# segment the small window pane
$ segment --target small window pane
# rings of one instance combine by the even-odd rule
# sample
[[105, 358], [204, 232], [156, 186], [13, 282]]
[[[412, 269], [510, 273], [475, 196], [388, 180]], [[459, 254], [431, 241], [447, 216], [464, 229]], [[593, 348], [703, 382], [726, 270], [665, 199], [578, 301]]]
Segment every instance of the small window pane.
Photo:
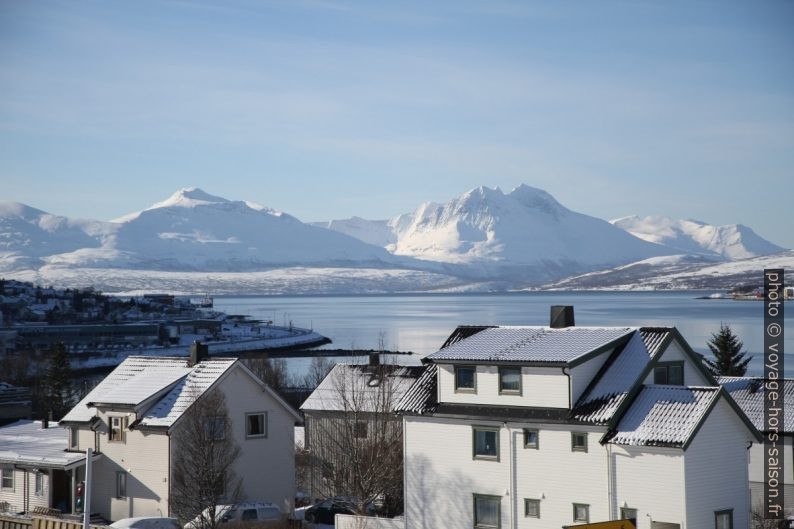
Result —
[[43, 495], [43, 474], [40, 472], [36, 472], [35, 477], [35, 495], [39, 496]]
[[470, 366], [464, 367], [460, 366], [455, 368], [456, 389], [473, 390], [475, 389], [475, 368]]
[[538, 430], [534, 429], [524, 429], [524, 448], [538, 448]]
[[204, 421], [205, 433], [207, 437], [212, 440], [219, 441], [225, 439], [225, 420], [222, 418], [210, 417], [206, 417]]
[[474, 452], [476, 457], [487, 457], [494, 458], [498, 456], [498, 431], [492, 430], [474, 429], [474, 439], [475, 443]]
[[70, 427], [70, 448], [74, 448], [75, 449], [79, 447], [79, 432], [78, 428], [74, 427]]
[[540, 518], [540, 499], [525, 499], [525, 516], [529, 517]]
[[363, 439], [367, 438], [368, 432], [368, 426], [367, 422], [363, 421], [357, 421], [354, 426], [354, 437], [358, 439]]
[[668, 371], [666, 366], [659, 367], [654, 367], [654, 384], [668, 384]]
[[243, 521], [252, 520], [257, 520], [257, 510], [255, 509], [245, 509], [242, 513], [241, 518]]
[[475, 496], [475, 511], [474, 515], [475, 527], [499, 527], [500, 521], [500, 498], [496, 497]]
[[589, 522], [589, 505], [579, 504], [574, 504], [574, 522]]
[[572, 451], [587, 451], [587, 437], [586, 433], [581, 433], [574, 432], [572, 435]]
[[0, 470], [0, 487], [5, 488], [13, 489], [14, 485], [13, 467], [2, 467]]
[[123, 417], [110, 417], [110, 424], [109, 441], [123, 441]]
[[679, 365], [671, 365], [668, 369], [668, 384], [675, 385], [683, 385], [683, 366]]
[[732, 518], [732, 511], [724, 511], [715, 513], [715, 521], [716, 529], [733, 529]]
[[500, 392], [520, 392], [521, 388], [521, 368], [508, 367], [504, 367], [499, 369], [500, 379]]
[[126, 472], [116, 472], [116, 487], [117, 491], [116, 496], [119, 498], [123, 498], [127, 497], [127, 476]]
[[246, 423], [247, 427], [246, 436], [262, 436], [266, 435], [266, 430], [265, 426], [266, 422], [266, 414], [262, 413], [255, 414], [248, 414]]
[[638, 513], [637, 509], [629, 508], [621, 508], [621, 519], [632, 520], [636, 520], [637, 518], [637, 513]]

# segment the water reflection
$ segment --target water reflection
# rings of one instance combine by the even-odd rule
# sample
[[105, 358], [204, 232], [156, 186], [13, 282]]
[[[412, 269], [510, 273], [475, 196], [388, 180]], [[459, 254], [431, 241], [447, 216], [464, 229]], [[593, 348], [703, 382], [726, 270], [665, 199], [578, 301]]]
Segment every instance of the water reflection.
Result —
[[[547, 325], [550, 304], [571, 304], [575, 306], [576, 324], [581, 326], [618, 325], [675, 325], [696, 351], [707, 354], [706, 341], [722, 322], [729, 324], [744, 342], [746, 350], [755, 355], [751, 364], [751, 374], [761, 374], [763, 367], [761, 356], [763, 345], [763, 307], [761, 302], [694, 299], [702, 293], [684, 292], [635, 292], [629, 293], [569, 292], [525, 293], [489, 295], [436, 295], [281, 297], [216, 297], [214, 306], [228, 313], [243, 314], [262, 319], [274, 319], [278, 324], [291, 321], [298, 326], [311, 326], [334, 341], [328, 348], [377, 348], [379, 334], [384, 333], [387, 349], [417, 352], [421, 357], [436, 350], [458, 324]], [[794, 354], [794, 332], [790, 331], [785, 342], [786, 350]], [[785, 373], [794, 373], [794, 357]], [[794, 305], [786, 305], [791, 307], [786, 323], [794, 316]]]

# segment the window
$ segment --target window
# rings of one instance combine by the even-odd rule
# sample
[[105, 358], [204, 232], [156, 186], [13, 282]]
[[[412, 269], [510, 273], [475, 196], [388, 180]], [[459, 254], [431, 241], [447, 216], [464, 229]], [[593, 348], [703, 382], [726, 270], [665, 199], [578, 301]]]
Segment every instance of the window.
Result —
[[257, 510], [255, 509], [244, 509], [241, 515], [241, 520], [244, 521], [249, 521], [253, 520], [256, 521], [257, 519]]
[[622, 507], [620, 511], [621, 515], [621, 519], [626, 520], [637, 520], [638, 510], [632, 508]]
[[499, 454], [498, 446], [499, 442], [499, 430], [494, 428], [478, 427], [473, 427], [473, 457], [476, 459], [494, 459], [498, 460]]
[[70, 427], [69, 432], [69, 449], [79, 449], [79, 429], [76, 427]]
[[44, 473], [37, 471], [35, 474], [35, 487], [34, 492], [36, 496], [43, 496], [43, 481]]
[[14, 489], [14, 470], [12, 466], [4, 466], [0, 468], [0, 487], [3, 489]]
[[354, 428], [354, 437], [357, 439], [366, 439], [368, 435], [368, 425], [366, 421], [356, 421]]
[[572, 451], [578, 451], [587, 452], [587, 433], [579, 432], [572, 432], [571, 439], [571, 447]]
[[252, 413], [246, 414], [246, 437], [267, 437], [267, 413], [262, 412], [260, 413]]
[[499, 528], [501, 520], [500, 512], [501, 502], [501, 497], [497, 496], [491, 496], [474, 494], [474, 528]]
[[573, 503], [573, 522], [582, 522], [589, 523], [589, 505], [585, 504], [581, 504]]
[[220, 441], [225, 439], [225, 428], [226, 424], [224, 419], [220, 417], [204, 417], [204, 423], [205, 435], [209, 440]]
[[521, 394], [521, 367], [499, 367], [499, 390], [500, 394]]
[[109, 441], [120, 442], [124, 442], [124, 430], [126, 426], [126, 417], [116, 416], [111, 416], [110, 420]]
[[728, 510], [715, 511], [715, 529], [733, 529], [733, 509], [726, 509]]
[[679, 362], [660, 362], [654, 369], [654, 384], [679, 385], [684, 385], [684, 361]]
[[529, 517], [540, 518], [540, 499], [524, 499], [525, 513], [525, 517]]
[[127, 498], [127, 472], [120, 471], [116, 473], [116, 498]]
[[539, 449], [539, 431], [536, 429], [523, 429], [524, 441], [524, 448], [533, 449]]
[[455, 366], [455, 391], [476, 392], [476, 366]]

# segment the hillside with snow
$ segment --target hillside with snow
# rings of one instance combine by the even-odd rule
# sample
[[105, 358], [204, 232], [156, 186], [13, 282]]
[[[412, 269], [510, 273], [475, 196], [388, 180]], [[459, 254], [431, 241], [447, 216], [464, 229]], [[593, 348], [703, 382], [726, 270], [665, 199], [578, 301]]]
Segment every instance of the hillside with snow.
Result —
[[[551, 288], [626, 288], [630, 285], [678, 285], [684, 282], [654, 281], [656, 276], [690, 272], [723, 260], [751, 256], [780, 249], [741, 225], [715, 227], [692, 221], [675, 221], [658, 217], [629, 217], [609, 222], [569, 210], [544, 191], [523, 185], [507, 193], [486, 187], [475, 188], [443, 204], [426, 203], [411, 212], [390, 219], [370, 221], [358, 217], [309, 225], [286, 213], [247, 200], [230, 200], [193, 188], [183, 188], [164, 200], [109, 222], [63, 218], [16, 202], [0, 203], [0, 275], [45, 284], [98, 288], [109, 292], [150, 291], [278, 294], [503, 291], [545, 285]], [[717, 268], [709, 274], [732, 274], [734, 269]]]
[[642, 240], [600, 219], [574, 212], [564, 207], [546, 192], [526, 185], [522, 185], [508, 193], [486, 187], [475, 188], [443, 204], [425, 203], [412, 212], [386, 221], [331, 221], [327, 227], [370, 241], [379, 242], [396, 255], [456, 265], [477, 276], [521, 280], [545, 279], [670, 253], [669, 249]]
[[677, 220], [662, 216], [649, 216], [642, 218], [635, 215], [612, 220], [612, 224], [627, 231], [633, 235], [647, 241], [667, 246], [680, 252], [730, 260], [743, 259], [780, 252], [785, 249], [762, 238], [747, 226], [736, 224], [717, 226], [694, 220]]

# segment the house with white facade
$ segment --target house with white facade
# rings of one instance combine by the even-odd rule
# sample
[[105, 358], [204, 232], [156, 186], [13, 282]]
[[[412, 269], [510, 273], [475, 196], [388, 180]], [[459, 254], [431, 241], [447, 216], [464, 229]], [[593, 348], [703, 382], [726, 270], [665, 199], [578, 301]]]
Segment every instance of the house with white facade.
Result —
[[761, 440], [758, 432], [726, 391], [720, 388], [676, 328], [574, 327], [571, 306], [561, 312], [552, 308], [552, 326], [458, 327], [440, 350], [427, 357], [427, 370], [396, 407], [404, 419], [405, 529], [433, 527], [480, 528], [557, 528], [627, 518], [643, 529], [736, 529], [749, 526], [748, 447]]
[[[0, 428], [0, 512], [27, 513], [39, 509], [56, 509], [63, 513], [73, 513], [73, 492], [80, 476], [84, 476], [86, 454], [65, 451], [66, 446], [63, 428], [45, 421], [19, 420]], [[95, 455], [94, 461], [100, 459], [101, 455]]]
[[110, 520], [143, 516], [170, 516], [174, 456], [180, 449], [176, 435], [186, 411], [209, 391], [217, 389], [224, 394], [234, 441], [241, 449], [232, 471], [243, 482], [238, 501], [257, 500], [279, 504], [286, 513], [292, 508], [295, 494], [294, 443], [294, 427], [302, 418], [284, 400], [237, 359], [201, 358], [201, 348], [196, 348], [190, 358], [129, 356], [63, 418], [59, 424], [68, 428], [68, 453], [83, 454], [89, 446], [102, 457], [93, 465], [92, 511]]
[[[765, 390], [763, 377], [720, 377], [719, 382], [722, 386], [735, 400], [758, 430], [764, 433], [764, 408]], [[787, 516], [794, 516], [794, 450], [791, 446], [794, 442], [794, 379], [783, 379], [784, 422], [782, 432], [782, 438], [784, 462], [783, 475], [784, 506]], [[762, 443], [753, 445], [749, 452], [749, 475], [752, 505], [757, 511], [762, 512], [764, 488], [764, 452]]]

